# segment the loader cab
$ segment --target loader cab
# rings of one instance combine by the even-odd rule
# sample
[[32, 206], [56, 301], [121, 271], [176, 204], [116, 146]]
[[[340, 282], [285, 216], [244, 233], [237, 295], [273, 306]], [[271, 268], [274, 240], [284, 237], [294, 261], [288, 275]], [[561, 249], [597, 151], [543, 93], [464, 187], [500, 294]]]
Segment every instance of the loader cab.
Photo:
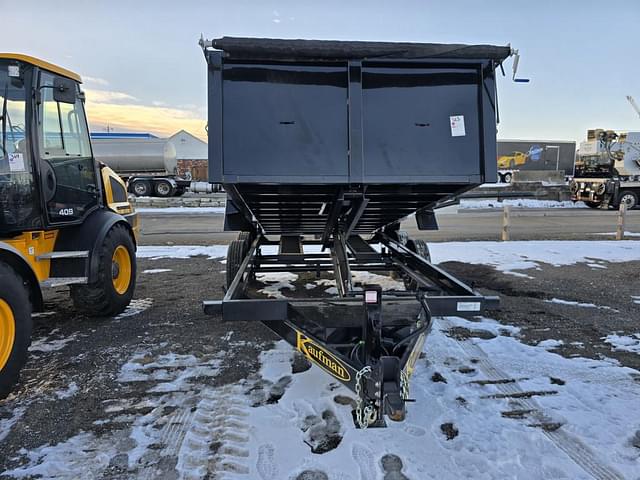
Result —
[[76, 74], [34, 58], [22, 55], [0, 53], [0, 236], [32, 230], [52, 229], [67, 225], [79, 224], [94, 210], [101, 206], [101, 184], [97, 167], [92, 154], [82, 92], [80, 88], [81, 79]]

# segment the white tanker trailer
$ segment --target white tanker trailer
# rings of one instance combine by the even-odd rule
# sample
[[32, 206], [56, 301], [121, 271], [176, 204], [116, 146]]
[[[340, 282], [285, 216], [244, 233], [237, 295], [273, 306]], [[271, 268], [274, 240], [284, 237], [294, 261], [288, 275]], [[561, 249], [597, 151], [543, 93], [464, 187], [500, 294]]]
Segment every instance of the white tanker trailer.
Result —
[[163, 197], [180, 196], [187, 190], [203, 193], [211, 193], [213, 185], [206, 182], [194, 182], [189, 178], [182, 178], [178, 176], [176, 152], [174, 145], [168, 140], [157, 138], [93, 138], [92, 144], [95, 157], [98, 161], [102, 162], [117, 172], [127, 183], [129, 192], [137, 196], [154, 196]]

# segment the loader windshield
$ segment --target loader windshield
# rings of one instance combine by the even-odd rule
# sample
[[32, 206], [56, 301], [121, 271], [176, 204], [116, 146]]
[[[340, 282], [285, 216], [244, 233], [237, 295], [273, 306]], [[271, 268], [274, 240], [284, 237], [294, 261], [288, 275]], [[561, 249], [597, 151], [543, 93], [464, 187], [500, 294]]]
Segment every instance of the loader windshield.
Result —
[[34, 180], [31, 160], [26, 138], [27, 112], [27, 101], [25, 77], [31, 68], [16, 63], [0, 59], [0, 234], [23, 229], [37, 228], [41, 226], [38, 204], [34, 186]]

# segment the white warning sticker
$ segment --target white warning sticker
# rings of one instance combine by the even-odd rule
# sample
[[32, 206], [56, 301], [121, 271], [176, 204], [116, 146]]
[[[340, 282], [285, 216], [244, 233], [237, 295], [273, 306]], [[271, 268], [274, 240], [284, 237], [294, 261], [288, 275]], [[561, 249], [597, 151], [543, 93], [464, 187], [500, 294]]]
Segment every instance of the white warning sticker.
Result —
[[450, 116], [450, 120], [451, 134], [453, 137], [462, 136], [466, 135], [464, 119], [464, 115], [453, 115], [455, 116]]
[[478, 311], [479, 313], [481, 305], [480, 302], [457, 302], [457, 311], [461, 312], [466, 311]]
[[21, 153], [11, 153], [8, 156], [9, 166], [10, 172], [24, 172], [25, 168], [23, 154]]

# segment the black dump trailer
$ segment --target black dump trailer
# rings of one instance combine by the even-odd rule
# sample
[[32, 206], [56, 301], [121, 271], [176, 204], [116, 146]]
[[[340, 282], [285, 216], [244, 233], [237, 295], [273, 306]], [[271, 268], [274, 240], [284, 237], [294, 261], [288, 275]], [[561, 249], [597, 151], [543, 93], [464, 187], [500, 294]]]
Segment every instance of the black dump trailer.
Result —
[[[496, 182], [496, 99], [495, 70], [513, 51], [503, 46], [261, 39], [225, 37], [201, 42], [208, 66], [209, 181], [222, 184], [228, 194], [224, 230], [239, 231], [238, 239], [230, 243], [227, 260], [227, 289], [223, 300], [204, 301], [205, 313], [222, 316], [222, 321], [260, 321], [356, 394], [355, 423], [360, 427], [385, 425], [384, 417], [403, 421], [410, 398], [409, 379], [435, 316], [473, 316], [497, 305], [498, 298], [484, 296], [431, 263], [426, 243], [410, 238], [398, 228], [402, 219], [414, 213], [420, 230], [437, 229], [433, 209], [441, 202], [486, 182]], [[252, 293], [251, 285], [259, 274], [281, 272], [320, 276], [333, 275], [337, 293], [266, 299]], [[353, 282], [359, 272], [372, 272], [400, 279], [401, 289]]]

